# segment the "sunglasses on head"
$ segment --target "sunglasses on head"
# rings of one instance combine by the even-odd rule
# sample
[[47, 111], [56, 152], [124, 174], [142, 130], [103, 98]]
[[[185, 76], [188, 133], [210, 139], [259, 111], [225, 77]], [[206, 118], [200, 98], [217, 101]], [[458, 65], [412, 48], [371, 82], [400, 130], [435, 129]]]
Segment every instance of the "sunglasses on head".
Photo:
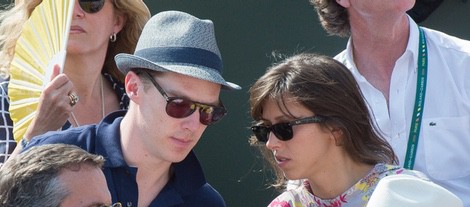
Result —
[[100, 11], [103, 7], [105, 3], [105, 0], [78, 0], [79, 4], [81, 8], [81, 9], [87, 13], [96, 13]]
[[292, 126], [297, 125], [312, 123], [319, 123], [324, 121], [325, 117], [317, 115], [316, 116], [308, 117], [300, 119], [285, 123], [280, 123], [269, 126], [261, 125], [255, 125], [251, 127], [251, 129], [258, 141], [264, 143], [268, 141], [269, 137], [269, 133], [272, 132], [279, 140], [283, 141], [287, 141], [292, 139], [293, 137], [293, 131]]
[[200, 122], [205, 125], [210, 125], [215, 123], [221, 120], [225, 116], [227, 112], [221, 101], [221, 106], [215, 106], [201, 103], [178, 97], [169, 97], [166, 93], [161, 87], [148, 72], [144, 72], [163, 97], [164, 97], [167, 103], [166, 106], [166, 113], [170, 116], [174, 118], [184, 118], [189, 116], [195, 112], [199, 107], [200, 118]]

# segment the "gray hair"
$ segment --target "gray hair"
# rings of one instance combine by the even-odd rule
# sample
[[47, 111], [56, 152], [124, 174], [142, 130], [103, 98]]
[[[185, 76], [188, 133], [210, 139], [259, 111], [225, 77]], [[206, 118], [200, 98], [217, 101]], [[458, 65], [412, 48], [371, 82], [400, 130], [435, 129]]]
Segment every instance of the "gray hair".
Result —
[[46, 144], [48, 145], [37, 146], [33, 147], [21, 154], [8, 160], [0, 170], [0, 206], [5, 207], [27, 207], [31, 206], [54, 207], [58, 207], [69, 194], [68, 190], [59, 178], [59, 174], [64, 170], [78, 171], [83, 165], [87, 165], [100, 168], [104, 165], [104, 158], [98, 155], [94, 155], [76, 146], [63, 144]]
[[319, 18], [320, 22], [322, 26], [328, 34], [332, 35], [336, 35], [340, 37], [346, 37], [350, 36], [351, 31], [350, 30], [350, 25], [348, 13], [346, 9], [340, 5], [334, 0], [308, 0], [314, 6]]

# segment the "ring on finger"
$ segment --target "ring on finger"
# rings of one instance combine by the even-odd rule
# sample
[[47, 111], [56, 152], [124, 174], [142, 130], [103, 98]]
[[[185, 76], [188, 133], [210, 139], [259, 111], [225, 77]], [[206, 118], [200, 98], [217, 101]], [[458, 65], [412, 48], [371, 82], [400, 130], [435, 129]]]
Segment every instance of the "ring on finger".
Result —
[[70, 92], [69, 91], [68, 96], [70, 100], [69, 104], [72, 106], [76, 105], [76, 104], [79, 100], [79, 96], [77, 95], [73, 92]]

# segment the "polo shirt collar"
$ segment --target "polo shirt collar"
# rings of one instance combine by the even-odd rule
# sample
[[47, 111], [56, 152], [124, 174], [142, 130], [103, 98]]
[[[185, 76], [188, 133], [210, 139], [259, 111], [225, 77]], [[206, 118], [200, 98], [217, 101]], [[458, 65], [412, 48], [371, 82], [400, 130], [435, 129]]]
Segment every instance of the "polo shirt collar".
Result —
[[[121, 147], [120, 124], [126, 111], [122, 110], [110, 114], [104, 118], [97, 128], [96, 134], [99, 139], [96, 140], [96, 153], [101, 155], [107, 159], [104, 165], [105, 168], [129, 167], [123, 157], [123, 153]], [[207, 183], [201, 165], [193, 151], [192, 150], [182, 162], [172, 164], [173, 174], [171, 179], [164, 188], [170, 187], [169, 191], [177, 191], [182, 196], [191, 194], [202, 186]]]

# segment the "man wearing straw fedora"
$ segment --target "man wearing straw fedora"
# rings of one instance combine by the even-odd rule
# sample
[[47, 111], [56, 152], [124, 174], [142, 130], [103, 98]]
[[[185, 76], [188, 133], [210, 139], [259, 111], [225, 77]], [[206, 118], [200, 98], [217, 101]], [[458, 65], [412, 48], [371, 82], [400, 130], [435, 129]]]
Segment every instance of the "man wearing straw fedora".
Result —
[[120, 202], [125, 206], [225, 206], [224, 201], [218, 192], [206, 182], [201, 166], [192, 150], [200, 138], [207, 126], [215, 123], [224, 117], [226, 111], [219, 97], [221, 89], [229, 90], [240, 89], [238, 85], [225, 81], [222, 75], [222, 59], [216, 43], [213, 24], [210, 20], [202, 20], [188, 14], [176, 11], [166, 11], [153, 16], [146, 25], [139, 40], [134, 54], [120, 54], [115, 57], [118, 68], [126, 74], [125, 89], [131, 101], [128, 112], [118, 111], [109, 115], [99, 124], [70, 129], [66, 131], [50, 133], [33, 138], [27, 147], [49, 143], [65, 143], [77, 145], [91, 152], [105, 157], [104, 173], [114, 202]]

